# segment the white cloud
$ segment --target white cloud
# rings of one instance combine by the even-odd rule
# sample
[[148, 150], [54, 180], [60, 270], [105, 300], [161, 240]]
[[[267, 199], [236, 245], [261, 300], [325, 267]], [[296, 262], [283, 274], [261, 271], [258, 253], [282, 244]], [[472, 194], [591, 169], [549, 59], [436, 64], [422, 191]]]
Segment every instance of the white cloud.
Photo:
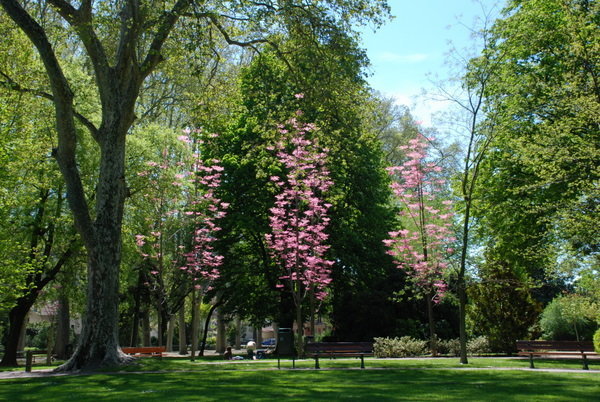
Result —
[[410, 89], [405, 92], [400, 92], [396, 91], [392, 92], [383, 92], [384, 95], [394, 98], [396, 104], [409, 107], [412, 115], [416, 120], [421, 122], [426, 127], [434, 125], [434, 116], [438, 113], [448, 111], [453, 107], [453, 103], [450, 101], [444, 101], [434, 100], [426, 96], [422, 95], [420, 90]]
[[424, 61], [428, 58], [428, 55], [423, 53], [405, 54], [400, 54], [392, 52], [382, 52], [376, 56], [378, 60], [384, 62], [407, 63], [418, 63]]

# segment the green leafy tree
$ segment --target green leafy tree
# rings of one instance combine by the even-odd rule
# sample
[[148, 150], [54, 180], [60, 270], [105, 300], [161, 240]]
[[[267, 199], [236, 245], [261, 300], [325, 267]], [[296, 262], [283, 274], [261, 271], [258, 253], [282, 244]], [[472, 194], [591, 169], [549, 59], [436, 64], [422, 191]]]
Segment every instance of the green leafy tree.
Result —
[[79, 249], [68, 213], [63, 186], [58, 172], [51, 158], [53, 125], [50, 106], [38, 97], [31, 97], [28, 90], [31, 84], [44, 77], [40, 73], [41, 66], [28, 47], [25, 36], [14, 28], [4, 15], [0, 15], [0, 46], [7, 51], [0, 53], [0, 176], [1, 187], [0, 206], [0, 255], [3, 261], [1, 278], [0, 309], [7, 322], [6, 332], [3, 337], [4, 349], [1, 365], [16, 366], [18, 343], [27, 314], [40, 295]]
[[558, 340], [592, 340], [593, 335], [598, 327], [598, 306], [587, 298], [576, 294], [569, 294], [559, 296], [546, 306], [540, 318], [540, 325], [545, 339]]
[[489, 339], [491, 350], [511, 354], [515, 347], [515, 339], [527, 339], [531, 329], [537, 321], [540, 311], [540, 305], [532, 298], [532, 288], [528, 277], [519, 277], [508, 263], [501, 261], [490, 259], [479, 269], [479, 280], [471, 285], [468, 290], [470, 301], [468, 312], [469, 320], [476, 335], [484, 335]]
[[550, 0], [546, 1], [510, 1], [502, 16], [491, 29], [493, 43], [481, 56], [498, 67], [487, 86], [489, 109], [494, 110], [495, 137], [482, 170], [482, 203], [479, 215], [488, 247], [519, 270], [529, 275], [542, 286], [535, 297], [547, 303], [560, 291], [549, 279], [548, 272], [560, 265], [571, 255], [572, 273], [577, 276], [577, 268], [596, 267], [599, 239], [595, 222], [599, 220], [598, 183], [599, 176], [600, 96], [597, 56], [600, 49], [599, 20], [599, 4], [595, 1]]
[[[264, 148], [274, 137], [276, 124], [285, 119], [299, 107], [293, 93], [306, 93], [302, 107], [305, 119], [316, 122], [320, 129], [320, 143], [330, 149], [331, 172], [334, 183], [328, 201], [332, 203], [330, 238], [331, 244], [330, 255], [340, 259], [341, 265], [333, 271], [332, 306], [337, 335], [348, 339], [352, 337], [363, 339], [387, 331], [395, 322], [392, 318], [386, 319], [395, 313], [393, 304], [388, 301], [394, 289], [387, 278], [398, 277], [381, 241], [391, 229], [393, 214], [388, 204], [390, 192], [380, 143], [362, 119], [363, 114], [358, 105], [367, 98], [361, 72], [365, 62], [364, 55], [355, 48], [356, 44], [348, 37], [339, 32], [328, 31], [316, 44], [306, 43], [300, 52], [287, 58], [287, 64], [277, 58], [275, 53], [265, 53], [254, 59], [242, 76], [242, 98], [244, 109], [235, 128], [230, 130], [221, 150], [229, 153], [220, 157], [232, 176], [231, 189], [237, 195], [231, 199], [232, 206], [227, 218], [244, 225], [248, 233], [243, 244], [254, 244], [254, 254], [269, 290], [262, 294], [272, 292], [277, 281], [269, 276], [270, 264], [258, 234], [268, 232], [266, 218], [273, 190], [267, 179], [279, 173], [274, 160]], [[303, 37], [297, 37], [280, 47], [282, 51], [299, 48]], [[240, 217], [236, 204], [243, 202], [249, 208]], [[382, 320], [372, 320], [373, 312], [382, 313]], [[281, 311], [291, 311], [283, 300]]]

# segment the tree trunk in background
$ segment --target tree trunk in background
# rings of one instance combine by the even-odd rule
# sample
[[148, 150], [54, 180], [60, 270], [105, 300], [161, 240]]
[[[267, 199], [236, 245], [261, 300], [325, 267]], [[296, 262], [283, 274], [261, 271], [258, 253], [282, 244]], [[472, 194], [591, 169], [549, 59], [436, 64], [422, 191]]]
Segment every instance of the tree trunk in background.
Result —
[[185, 315], [185, 301], [181, 307], [178, 314], [179, 318], [178, 326], [179, 330], [179, 355], [188, 355], [187, 347], [187, 343]]
[[20, 350], [24, 350], [26, 342], [26, 331], [29, 321], [29, 313], [27, 313], [24, 319], [22, 324], [18, 341], [17, 346], [17, 350], [22, 351]]
[[256, 328], [256, 342], [257, 348], [260, 348], [263, 341], [262, 332], [262, 326], [260, 326]]
[[141, 315], [141, 290], [143, 286], [143, 276], [141, 268], [138, 273], [138, 281], [134, 296], [134, 301], [132, 325], [131, 335], [129, 344], [132, 348], [138, 346], [139, 342], [139, 331]]
[[430, 350], [432, 356], [437, 356], [437, 337], [435, 331], [435, 320], [433, 307], [434, 307], [432, 298], [434, 297], [434, 292], [425, 295], [427, 305], [428, 319], [429, 328], [430, 344]]
[[301, 305], [299, 302], [296, 306], [296, 324], [297, 326], [295, 348], [298, 357], [303, 357], [304, 352], [303, 337], [303, 330], [304, 330], [303, 326], [304, 322], [303, 322]]
[[[467, 294], [466, 293], [466, 259], [469, 241], [469, 229], [470, 217], [471, 199], [470, 194], [464, 195], [465, 208], [462, 232], [462, 243], [459, 274], [458, 275], [457, 282], [459, 305], [459, 331], [460, 353], [460, 364], [468, 364], [467, 351], [466, 317]], [[468, 178], [464, 178], [464, 182], [466, 182]]]
[[200, 304], [198, 301], [198, 291], [194, 290], [192, 293], [192, 316], [191, 339], [191, 358], [194, 362], [198, 347], [200, 320]]
[[235, 321], [235, 343], [234, 348], [238, 350], [241, 349], [241, 318], [237, 314]]
[[224, 353], [225, 351], [227, 341], [226, 340], [226, 329], [225, 322], [223, 316], [221, 312], [221, 307], [217, 311], [217, 325], [216, 348], [216, 352], [220, 354]]
[[172, 352], [173, 350], [173, 342], [176, 319], [175, 315], [173, 315], [168, 321], [167, 335], [166, 342], [166, 351], [168, 352]]
[[310, 301], [310, 336], [311, 334], [313, 340], [315, 339], [316, 335], [315, 324], [316, 318], [315, 297], [314, 292], [311, 291], [309, 295]]
[[56, 313], [53, 317], [52, 315], [50, 325], [47, 332], [46, 355], [46, 365], [52, 365], [52, 354], [55, 345], [56, 325], [57, 318]]
[[204, 351], [206, 347], [206, 342], [211, 319], [212, 315], [219, 304], [218, 303], [216, 304], [211, 306], [207, 315], [205, 322], [203, 334], [203, 337], [200, 350], [199, 352], [199, 356], [204, 356]]
[[150, 316], [150, 312], [147, 308], [142, 314], [142, 345], [145, 346], [151, 346], [151, 339]]
[[54, 352], [58, 360], [65, 360], [68, 358], [69, 350], [68, 345], [70, 345], [70, 313], [69, 298], [64, 294], [60, 294], [56, 322], [56, 336], [54, 348]]

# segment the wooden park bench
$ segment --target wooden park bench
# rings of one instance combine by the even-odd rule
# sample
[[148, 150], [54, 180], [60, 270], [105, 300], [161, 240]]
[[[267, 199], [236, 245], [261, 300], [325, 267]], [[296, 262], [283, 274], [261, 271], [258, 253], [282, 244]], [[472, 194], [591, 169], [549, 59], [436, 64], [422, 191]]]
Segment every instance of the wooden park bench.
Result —
[[581, 355], [584, 370], [588, 370], [587, 356], [594, 356], [598, 355], [594, 350], [593, 342], [589, 341], [545, 341], [537, 340], [533, 341], [521, 340], [517, 340], [516, 344], [518, 351], [518, 355], [523, 356], [528, 356], [530, 361], [530, 368], [534, 368], [533, 357], [544, 356], [580, 357]]
[[122, 347], [121, 350], [126, 354], [133, 355], [146, 356], [161, 357], [162, 359], [162, 355], [167, 349], [163, 346], [159, 347]]
[[305, 351], [306, 355], [315, 358], [315, 369], [320, 369], [319, 358], [326, 357], [330, 358], [339, 357], [360, 357], [361, 363], [361, 368], [365, 369], [364, 360], [364, 356], [373, 356], [373, 342], [316, 342], [314, 343], [307, 343], [305, 346]]

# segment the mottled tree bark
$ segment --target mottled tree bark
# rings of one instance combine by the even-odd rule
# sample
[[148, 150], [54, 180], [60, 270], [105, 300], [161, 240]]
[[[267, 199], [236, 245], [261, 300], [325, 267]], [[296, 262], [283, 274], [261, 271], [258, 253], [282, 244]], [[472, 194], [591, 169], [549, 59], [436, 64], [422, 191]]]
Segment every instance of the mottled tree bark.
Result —
[[69, 298], [64, 294], [60, 294], [56, 322], [56, 335], [54, 349], [54, 353], [59, 360], [64, 360], [68, 358], [68, 352], [69, 354], [68, 346], [70, 343], [70, 313]]
[[187, 346], [186, 326], [185, 317], [185, 302], [184, 302], [178, 313], [178, 318], [179, 340], [179, 355], [188, 355]]

